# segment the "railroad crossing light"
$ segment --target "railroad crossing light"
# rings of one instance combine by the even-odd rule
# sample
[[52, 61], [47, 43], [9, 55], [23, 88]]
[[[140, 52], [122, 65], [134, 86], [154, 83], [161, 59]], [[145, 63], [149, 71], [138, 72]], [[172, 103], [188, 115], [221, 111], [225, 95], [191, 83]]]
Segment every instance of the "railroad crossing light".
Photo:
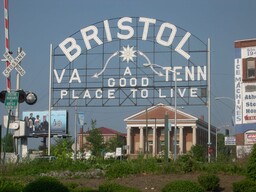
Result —
[[[18, 101], [19, 103], [23, 103], [25, 101], [27, 104], [32, 105], [36, 103], [37, 99], [37, 97], [35, 93], [31, 92], [26, 93], [24, 90], [17, 90], [16, 92], [20, 93], [19, 94]], [[5, 103], [5, 100], [7, 92], [8, 91], [4, 90], [0, 92], [0, 102]]]
[[27, 104], [32, 105], [36, 103], [37, 99], [37, 98], [36, 94], [32, 92], [28, 92], [26, 95], [26, 99], [25, 100]]
[[0, 102], [5, 103], [5, 99], [7, 91], [5, 90], [4, 90], [0, 92]]
[[26, 98], [26, 94], [24, 90], [17, 90], [19, 91], [15, 91], [19, 93], [18, 101], [19, 103], [23, 103], [24, 102]]

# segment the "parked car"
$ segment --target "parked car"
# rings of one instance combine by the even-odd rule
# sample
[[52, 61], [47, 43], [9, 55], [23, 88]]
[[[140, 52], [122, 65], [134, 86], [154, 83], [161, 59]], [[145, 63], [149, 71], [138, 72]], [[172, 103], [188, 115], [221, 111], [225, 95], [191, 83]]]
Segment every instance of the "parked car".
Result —
[[84, 152], [84, 159], [87, 160], [88, 160], [93, 157], [91, 153], [91, 151], [87, 151], [89, 152]]
[[116, 158], [116, 152], [106, 152], [104, 156], [104, 159]]
[[44, 161], [48, 160], [46, 161], [52, 161], [56, 160], [56, 157], [54, 156], [43, 155], [41, 156], [35, 157], [36, 160], [40, 160]]

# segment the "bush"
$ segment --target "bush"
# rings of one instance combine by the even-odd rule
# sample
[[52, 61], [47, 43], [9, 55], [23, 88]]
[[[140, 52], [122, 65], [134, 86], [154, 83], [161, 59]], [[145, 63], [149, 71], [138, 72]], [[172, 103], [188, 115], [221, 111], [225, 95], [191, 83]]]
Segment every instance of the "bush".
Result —
[[98, 192], [98, 190], [95, 190], [89, 187], [85, 187], [81, 186], [77, 183], [69, 182], [71, 183], [65, 183], [65, 186], [68, 187], [69, 191], [72, 192]]
[[219, 184], [220, 180], [219, 177], [213, 174], [203, 174], [198, 176], [198, 181], [199, 183], [205, 190], [210, 191], [214, 191], [218, 189], [219, 188]]
[[110, 167], [109, 165], [106, 169], [106, 177], [109, 178], [114, 178], [123, 177], [129, 175], [141, 173], [154, 173], [159, 172], [159, 164], [157, 164], [157, 160], [152, 158], [148, 158], [150, 159], [140, 159], [128, 161], [117, 161], [112, 163]]
[[0, 179], [0, 192], [18, 192], [22, 191], [23, 187], [24, 186], [18, 183], [13, 182], [5, 179]]
[[71, 189], [70, 192], [98, 192], [98, 190], [96, 190], [86, 187], [78, 187], [80, 188]]
[[249, 189], [247, 192], [255, 192], [256, 190], [256, 186], [254, 186], [250, 188]]
[[68, 188], [61, 183], [61, 182], [54, 178], [50, 177], [41, 177], [27, 184], [24, 189], [23, 192], [34, 192], [36, 188], [36, 191], [38, 192], [55, 192], [59, 191], [64, 192], [69, 192]]
[[251, 189], [256, 187], [256, 182], [253, 181], [248, 179], [246, 179], [238, 182], [234, 182], [233, 185], [233, 192], [243, 192], [247, 191], [245, 192], [251, 191]]
[[247, 175], [249, 178], [254, 180], [255, 182], [256, 178], [256, 160], [255, 162], [256, 156], [256, 144], [254, 144], [251, 154], [250, 153], [247, 169]]
[[128, 187], [114, 183], [105, 183], [99, 186], [99, 192], [142, 192], [138, 189], [136, 189], [134, 188]]
[[206, 154], [205, 156], [206, 153], [202, 145], [193, 145], [191, 148], [191, 149], [190, 153], [193, 159], [197, 161], [204, 162], [205, 162], [206, 157], [205, 159]]
[[187, 180], [177, 180], [179, 181], [175, 181], [171, 182], [164, 186], [164, 188], [160, 191], [163, 192], [204, 192], [204, 190], [198, 183]]
[[106, 177], [109, 178], [115, 178], [122, 177], [126, 176], [130, 174], [134, 174], [136, 170], [134, 168], [134, 164], [130, 161], [123, 161], [119, 162], [116, 162], [112, 164], [110, 165], [112, 166], [107, 167], [106, 172]]
[[177, 160], [178, 166], [180, 167], [180, 171], [184, 172], [185, 173], [190, 172], [192, 171], [193, 163], [191, 158], [190, 155], [181, 155]]

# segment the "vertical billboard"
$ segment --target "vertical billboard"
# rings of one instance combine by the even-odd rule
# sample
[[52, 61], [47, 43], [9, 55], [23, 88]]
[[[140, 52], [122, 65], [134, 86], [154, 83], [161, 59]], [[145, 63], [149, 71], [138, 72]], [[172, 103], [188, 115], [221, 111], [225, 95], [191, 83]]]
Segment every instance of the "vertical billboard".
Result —
[[241, 59], [235, 59], [235, 92], [235, 125], [242, 124], [242, 90], [241, 86], [242, 82], [242, 64]]
[[[22, 114], [25, 125], [26, 133], [28, 133], [27, 137], [28, 136], [43, 136], [41, 137], [48, 135], [49, 125], [49, 111], [26, 111]], [[67, 120], [68, 119], [66, 110], [54, 110], [52, 111], [51, 112], [51, 120], [50, 124], [51, 128], [51, 135], [67, 134], [68, 127]]]
[[235, 86], [235, 126], [237, 134], [245, 134], [248, 130], [256, 131], [256, 39], [247, 40], [237, 41], [235, 43], [236, 52], [236, 56], [234, 66], [235, 80], [234, 78]]

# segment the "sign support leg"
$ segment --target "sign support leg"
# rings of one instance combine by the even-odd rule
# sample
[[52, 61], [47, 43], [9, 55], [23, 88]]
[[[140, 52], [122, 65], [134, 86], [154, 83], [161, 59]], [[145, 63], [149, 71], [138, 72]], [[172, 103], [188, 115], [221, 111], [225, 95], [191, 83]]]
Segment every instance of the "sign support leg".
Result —
[[4, 148], [3, 163], [4, 164], [5, 164], [6, 150], [6, 142], [9, 132], [9, 126], [10, 120], [11, 108], [8, 112], [8, 118], [7, 125], [7, 129], [5, 139]]

